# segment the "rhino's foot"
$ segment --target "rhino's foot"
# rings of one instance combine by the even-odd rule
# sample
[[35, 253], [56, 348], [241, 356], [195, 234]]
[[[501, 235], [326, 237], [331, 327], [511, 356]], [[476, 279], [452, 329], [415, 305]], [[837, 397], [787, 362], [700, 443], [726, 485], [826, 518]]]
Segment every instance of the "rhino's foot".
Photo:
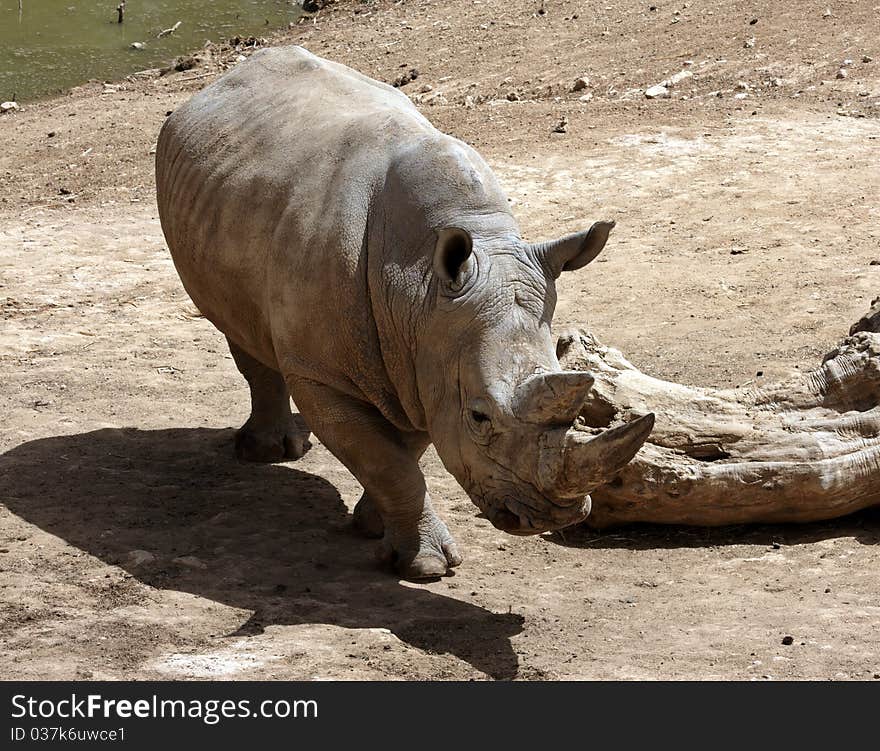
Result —
[[385, 529], [383, 520], [375, 504], [369, 496], [365, 492], [357, 503], [353, 512], [353, 517], [352, 522], [355, 529], [368, 538], [383, 538]]
[[270, 429], [253, 427], [247, 422], [235, 435], [235, 453], [239, 460], [266, 463], [271, 463], [295, 460], [305, 455], [312, 445], [309, 439], [309, 432], [300, 428], [292, 419], [286, 423]]
[[416, 532], [412, 534], [400, 534], [386, 528], [380, 550], [380, 556], [383, 561], [393, 563], [398, 574], [405, 579], [416, 580], [435, 579], [449, 574], [451, 569], [461, 564], [462, 558], [458, 551], [457, 546], [444, 522], [428, 507], [422, 517]]

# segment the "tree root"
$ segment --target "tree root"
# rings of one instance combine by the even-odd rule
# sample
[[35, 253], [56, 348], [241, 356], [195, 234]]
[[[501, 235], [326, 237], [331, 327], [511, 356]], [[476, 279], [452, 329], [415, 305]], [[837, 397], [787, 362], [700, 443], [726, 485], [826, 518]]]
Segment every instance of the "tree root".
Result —
[[589, 371], [597, 380], [580, 416], [589, 427], [612, 427], [634, 413], [655, 412], [656, 425], [646, 444], [612, 482], [592, 494], [592, 512], [585, 524], [597, 528], [636, 522], [713, 526], [746, 523], [809, 522], [842, 516], [880, 503], [880, 298], [816, 370], [766, 388], [719, 390], [683, 386], [647, 376], [626, 360], [620, 351], [603, 345], [587, 331], [577, 331], [560, 337], [557, 352], [564, 369]]

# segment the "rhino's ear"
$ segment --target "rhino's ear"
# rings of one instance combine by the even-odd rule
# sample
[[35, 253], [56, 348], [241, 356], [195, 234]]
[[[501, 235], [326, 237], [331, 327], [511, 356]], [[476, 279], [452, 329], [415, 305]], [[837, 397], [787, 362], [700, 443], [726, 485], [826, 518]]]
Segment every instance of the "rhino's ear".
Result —
[[472, 237], [466, 230], [456, 227], [448, 227], [438, 231], [433, 260], [433, 268], [436, 275], [443, 281], [453, 286], [460, 286], [469, 263], [473, 247]]
[[569, 271], [578, 269], [586, 265], [598, 256], [605, 245], [611, 231], [615, 225], [615, 221], [598, 221], [591, 226], [589, 230], [571, 234], [557, 240], [536, 244], [532, 246], [533, 251], [554, 278], [558, 277], [562, 271]]

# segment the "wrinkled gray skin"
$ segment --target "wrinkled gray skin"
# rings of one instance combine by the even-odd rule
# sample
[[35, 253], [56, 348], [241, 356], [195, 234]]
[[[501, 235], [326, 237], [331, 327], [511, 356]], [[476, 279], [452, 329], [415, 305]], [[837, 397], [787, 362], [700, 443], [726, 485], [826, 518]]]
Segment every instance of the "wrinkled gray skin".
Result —
[[582, 267], [599, 253], [613, 224], [597, 222], [589, 231], [541, 245], [524, 243], [495, 177], [474, 149], [437, 131], [399, 91], [295, 47], [262, 50], [199, 93], [169, 117], [160, 135], [156, 156], [158, 201], [163, 230], [184, 286], [200, 310], [226, 335], [235, 361], [251, 387], [252, 415], [236, 437], [239, 457], [267, 462], [301, 457], [309, 447], [308, 431], [294, 422], [288, 401], [291, 394], [309, 429], [348, 467], [365, 489], [355, 511], [355, 523], [366, 532], [383, 536], [383, 552], [407, 578], [435, 578], [462, 561], [453, 539], [432, 508], [418, 460], [432, 441], [447, 468], [493, 523], [509, 533], [532, 534], [577, 523], [589, 513], [589, 491], [608, 480], [634, 455], [651, 430], [652, 415], [598, 436], [571, 428], [593, 380], [585, 373], [560, 373], [550, 328], [556, 298], [554, 281], [561, 271]]

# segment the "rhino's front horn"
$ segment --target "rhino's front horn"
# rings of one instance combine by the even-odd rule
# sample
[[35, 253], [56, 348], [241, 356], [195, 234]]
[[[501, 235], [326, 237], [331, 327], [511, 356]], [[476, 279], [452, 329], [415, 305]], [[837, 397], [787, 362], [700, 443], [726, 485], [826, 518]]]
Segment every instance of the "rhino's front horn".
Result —
[[[556, 446], [558, 453], [552, 457], [544, 454], [543, 479], [557, 497], [576, 497], [581, 496], [610, 481], [625, 465], [631, 461], [649, 436], [654, 426], [655, 417], [652, 412], [623, 425], [603, 431], [595, 436], [585, 432], [572, 429], [565, 434], [562, 446]], [[548, 444], [546, 450], [552, 450]]]
[[580, 413], [595, 379], [588, 373], [577, 371], [563, 371], [530, 376], [515, 390], [513, 410], [516, 417], [525, 422], [552, 425], [571, 425]]

